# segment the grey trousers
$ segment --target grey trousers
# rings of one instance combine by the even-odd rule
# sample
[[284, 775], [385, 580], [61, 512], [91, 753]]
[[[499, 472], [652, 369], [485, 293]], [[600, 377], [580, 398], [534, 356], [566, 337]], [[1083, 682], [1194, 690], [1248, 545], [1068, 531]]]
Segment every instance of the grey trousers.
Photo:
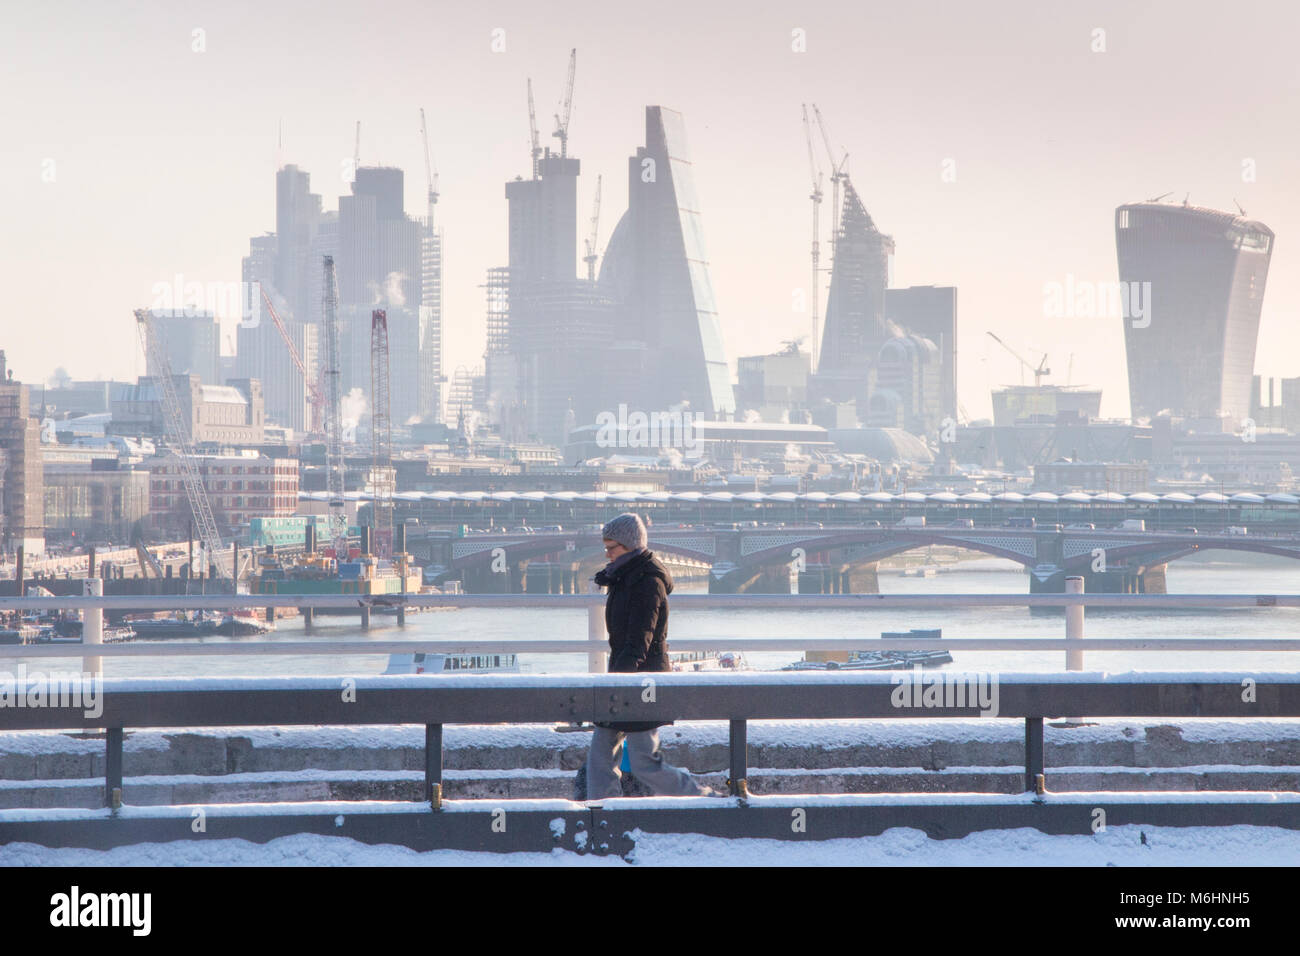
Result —
[[622, 796], [620, 768], [621, 758], [620, 742], [626, 738], [630, 769], [634, 777], [658, 795], [703, 795], [710, 792], [694, 780], [689, 772], [666, 764], [659, 750], [658, 730], [627, 733], [595, 726], [587, 764], [587, 799], [596, 800]]

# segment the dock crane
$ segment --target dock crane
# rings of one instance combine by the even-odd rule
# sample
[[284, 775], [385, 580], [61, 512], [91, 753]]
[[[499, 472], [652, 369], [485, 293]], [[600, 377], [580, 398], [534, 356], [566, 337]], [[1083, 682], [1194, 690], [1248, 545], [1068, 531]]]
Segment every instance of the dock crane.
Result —
[[567, 157], [567, 147], [576, 65], [576, 48], [572, 48], [570, 56], [563, 105], [563, 119], [558, 112], [555, 116], [556, 126], [553, 136], [560, 140], [560, 154], [562, 158]]
[[802, 118], [810, 166], [812, 189], [810, 196], [812, 203], [812, 234], [811, 257], [812, 271], [811, 304], [811, 324], [812, 328], [811, 347], [812, 361], [814, 368], [817, 360], [819, 328], [819, 208], [823, 198], [822, 186], [823, 174], [815, 160], [812, 136], [807, 104], [802, 105]]
[[198, 464], [188, 428], [182, 424], [181, 408], [161, 330], [157, 325], [150, 309], [137, 309], [134, 313], [140, 338], [149, 363], [156, 371], [155, 381], [160, 392], [168, 438], [178, 458], [178, 466], [193, 518], [209, 562], [223, 580], [231, 577], [221, 561], [222, 544]]
[[589, 237], [585, 241], [586, 255], [582, 258], [587, 267], [587, 281], [595, 281], [595, 265], [597, 257], [596, 250], [601, 200], [601, 176], [598, 175], [591, 219], [591, 229]]
[[[995, 341], [1020, 362], [1023, 367], [1030, 370], [1035, 377], [1034, 387], [1040, 387], [1042, 378], [1051, 374], [1051, 370], [1045, 367], [1048, 356], [1045, 352], [1037, 368], [1020, 355], [995, 334], [989, 330], [986, 334]], [[1023, 382], [1023, 370], [1022, 372], [1022, 384]]]

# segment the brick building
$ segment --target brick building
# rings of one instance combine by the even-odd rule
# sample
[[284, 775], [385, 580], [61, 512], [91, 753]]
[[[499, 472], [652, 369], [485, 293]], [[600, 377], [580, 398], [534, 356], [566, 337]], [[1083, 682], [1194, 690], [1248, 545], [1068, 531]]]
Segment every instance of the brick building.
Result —
[[[297, 459], [265, 457], [253, 451], [236, 454], [197, 455], [198, 465], [219, 531], [227, 537], [246, 527], [253, 517], [286, 517], [295, 514], [298, 508], [299, 472]], [[176, 455], [169, 454], [147, 461], [150, 472], [150, 509], [152, 523], [160, 530], [186, 534], [190, 517], [190, 507], [181, 472], [180, 461]]]

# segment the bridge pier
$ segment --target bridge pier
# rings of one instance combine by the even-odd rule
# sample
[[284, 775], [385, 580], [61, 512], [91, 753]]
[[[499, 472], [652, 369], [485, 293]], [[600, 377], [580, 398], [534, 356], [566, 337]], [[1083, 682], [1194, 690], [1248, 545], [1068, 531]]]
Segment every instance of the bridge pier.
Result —
[[499, 571], [494, 571], [489, 563], [474, 567], [465, 568], [463, 572], [464, 591], [468, 594], [496, 594], [523, 593], [526, 580], [525, 568], [522, 563], [512, 564]]
[[847, 594], [879, 594], [878, 564], [874, 562], [869, 564], [851, 565], [842, 569], [839, 575], [840, 583], [840, 593]]
[[832, 589], [832, 569], [830, 565], [809, 563], [798, 575], [798, 594], [825, 594], [834, 593]]
[[856, 593], [879, 594], [878, 562], [868, 564], [854, 565], [810, 564], [798, 577], [798, 594], [851, 594]]
[[[1120, 594], [1167, 594], [1167, 563], [1147, 567], [1113, 566], [1104, 571], [1083, 571], [1079, 573], [1084, 579], [1087, 593]], [[1053, 574], [1030, 573], [1030, 593], [1065, 593], [1067, 572], [1058, 568]]]
[[1140, 573], [1139, 578], [1143, 593], [1150, 594], [1167, 594], [1167, 564], [1160, 564], [1147, 567]]
[[577, 592], [578, 567], [576, 563], [532, 560], [527, 564], [524, 577], [524, 586], [527, 594], [572, 594]]
[[747, 584], [737, 589], [745, 593], [778, 594], [792, 594], [792, 589], [791, 585], [792, 571], [791, 565], [783, 563], [779, 565], [763, 567], [757, 575]]

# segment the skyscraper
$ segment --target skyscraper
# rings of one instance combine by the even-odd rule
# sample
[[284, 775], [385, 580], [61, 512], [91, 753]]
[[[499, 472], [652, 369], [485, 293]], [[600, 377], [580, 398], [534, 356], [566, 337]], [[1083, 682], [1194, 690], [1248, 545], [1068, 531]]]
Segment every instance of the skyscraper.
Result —
[[889, 260], [894, 252], [894, 240], [879, 231], [849, 179], [844, 178], [842, 204], [835, 233], [834, 254], [816, 381], [818, 394], [835, 402], [856, 401], [862, 418], [872, 386], [873, 372], [882, 347], [890, 336], [886, 321], [886, 290], [889, 278]]
[[299, 321], [309, 321], [312, 314], [309, 307], [312, 286], [310, 282], [312, 245], [322, 216], [321, 196], [311, 192], [309, 174], [290, 164], [277, 171], [276, 190], [276, 251], [272, 278], [274, 286], [288, 304], [290, 312]]
[[1229, 213], [1198, 207], [1145, 202], [1120, 206], [1116, 211], [1116, 237], [1131, 404], [1133, 418], [1150, 417], [1166, 411], [1176, 416], [1244, 418], [1250, 414], [1252, 380], [1261, 307], [1275, 234], [1265, 224]]
[[358, 167], [350, 196], [340, 197], [338, 219], [339, 254], [338, 259], [339, 311], [342, 345], [342, 388], [346, 392], [356, 387], [369, 394], [371, 311], [383, 307], [387, 313], [391, 361], [391, 421], [401, 426], [419, 415], [420, 387], [420, 334], [419, 311], [423, 289], [423, 228], [404, 213], [404, 175], [401, 169], [389, 167]]
[[420, 333], [419, 344], [419, 394], [418, 411], [422, 420], [427, 423], [440, 422], [442, 418], [441, 386], [444, 379], [442, 365], [442, 235], [433, 225], [431, 204], [422, 239], [421, 301], [419, 308]]
[[611, 236], [600, 273], [600, 288], [619, 304], [620, 312], [614, 335], [622, 363], [611, 367], [610, 398], [648, 412], [668, 409], [685, 401], [693, 413], [711, 418], [734, 414], [735, 403], [710, 276], [692, 167], [681, 113], [658, 106], [647, 106], [645, 143], [629, 160], [629, 207]]
[[[591, 421], [608, 402], [601, 389], [601, 350], [610, 343], [612, 324], [611, 305], [596, 284], [577, 277], [577, 181], [581, 162], [575, 157], [554, 155], [548, 149], [537, 159], [534, 178], [509, 181], [504, 189], [509, 206], [509, 267], [489, 274], [489, 310], [498, 310], [496, 341], [490, 328], [487, 386], [501, 425], [509, 431], [519, 430], [551, 442], [561, 443], [570, 410], [578, 421]], [[514, 388], [502, 387], [501, 376], [506, 369], [514, 374]], [[498, 320], [503, 303], [507, 312], [504, 324]]]
[[[235, 377], [246, 379], [256, 379], [263, 383], [266, 415], [268, 420], [299, 432], [306, 432], [312, 425], [307, 383], [315, 381], [318, 374], [317, 353], [317, 326], [309, 316], [301, 317], [290, 308], [274, 282], [278, 237], [267, 235], [250, 239], [250, 254], [243, 259], [242, 278], [251, 300], [249, 304], [250, 317], [238, 328]], [[261, 284], [273, 302], [279, 301], [277, 308], [288, 335], [304, 364], [304, 371], [300, 372], [293, 361], [288, 347], [265, 307], [255, 283]]]
[[[156, 310], [151, 310], [153, 318], [150, 328], [163, 339], [164, 352], [173, 374], [191, 373], [198, 376], [204, 385], [221, 385], [220, 366], [220, 326], [213, 312], [184, 309], [172, 310]], [[146, 375], [155, 376], [163, 373], [148, 359], [146, 367]]]
[[26, 387], [7, 370], [4, 350], [0, 349], [0, 552], [23, 547], [28, 556], [35, 557], [43, 553], [45, 544], [44, 479], [40, 419], [32, 417]]
[[958, 410], [957, 389], [957, 291], [956, 287], [915, 286], [885, 290], [886, 319], [906, 331], [923, 337], [934, 343], [939, 349], [940, 394], [939, 399], [940, 415], [956, 419]]

